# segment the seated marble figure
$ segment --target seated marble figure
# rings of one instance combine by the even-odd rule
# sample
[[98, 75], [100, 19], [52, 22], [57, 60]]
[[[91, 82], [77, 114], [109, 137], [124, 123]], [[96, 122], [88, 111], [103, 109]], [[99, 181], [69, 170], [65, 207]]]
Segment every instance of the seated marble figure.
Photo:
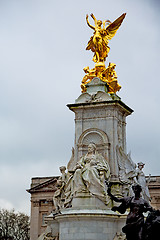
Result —
[[107, 205], [110, 200], [107, 194], [107, 182], [109, 181], [110, 175], [110, 169], [109, 165], [107, 161], [102, 155], [98, 153], [96, 149], [96, 145], [92, 143], [91, 142], [88, 146], [88, 151], [86, 155], [82, 156], [82, 157], [77, 163], [73, 174], [68, 181], [66, 188], [65, 194], [66, 196], [66, 204], [72, 201], [73, 197], [78, 195], [79, 194], [84, 195], [88, 193], [90, 196], [94, 196], [101, 200], [102, 201]]

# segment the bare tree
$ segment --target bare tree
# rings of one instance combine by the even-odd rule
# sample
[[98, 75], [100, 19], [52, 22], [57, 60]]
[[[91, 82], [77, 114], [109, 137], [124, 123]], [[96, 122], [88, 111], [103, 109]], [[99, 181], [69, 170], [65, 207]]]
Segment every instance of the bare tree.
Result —
[[12, 210], [1, 209], [0, 212], [0, 240], [29, 240], [29, 217], [25, 214], [20, 212], [16, 213], [14, 209]]

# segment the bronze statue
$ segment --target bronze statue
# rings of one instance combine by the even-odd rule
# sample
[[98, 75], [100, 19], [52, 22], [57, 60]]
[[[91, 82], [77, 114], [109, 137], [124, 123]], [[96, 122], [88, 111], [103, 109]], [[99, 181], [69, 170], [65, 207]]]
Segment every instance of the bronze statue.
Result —
[[144, 240], [159, 240], [160, 236], [159, 238], [160, 221], [160, 210], [154, 210], [147, 216], [144, 228]]
[[108, 190], [108, 194], [111, 198], [113, 200], [117, 202], [121, 202], [121, 205], [117, 207], [115, 205], [112, 209], [113, 211], [117, 211], [123, 214], [129, 207], [130, 209], [130, 211], [127, 217], [126, 224], [122, 229], [122, 230], [126, 235], [127, 240], [144, 240], [144, 217], [143, 213], [149, 211], [153, 211], [152, 207], [151, 207], [147, 201], [140, 197], [140, 192], [141, 194], [142, 189], [140, 185], [135, 185], [132, 187], [135, 195], [136, 196], [130, 197], [118, 198], [112, 195], [111, 193], [111, 189], [109, 187]]

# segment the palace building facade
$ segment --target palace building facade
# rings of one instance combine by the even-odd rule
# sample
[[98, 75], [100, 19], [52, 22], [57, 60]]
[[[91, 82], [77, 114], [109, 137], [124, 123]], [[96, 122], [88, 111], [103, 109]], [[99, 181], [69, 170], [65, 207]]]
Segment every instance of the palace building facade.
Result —
[[[45, 221], [44, 220], [45, 216], [46, 216], [52, 213], [55, 209], [53, 202], [53, 197], [56, 190], [56, 184], [58, 177], [58, 176], [54, 177], [35, 177], [31, 179], [31, 185], [30, 189], [26, 190], [31, 194], [31, 219], [30, 236], [30, 240], [37, 240], [38, 237], [45, 231], [46, 227]], [[160, 209], [160, 176], [152, 176], [148, 185], [149, 190], [151, 197], [151, 203], [152, 207], [156, 209]], [[148, 179], [148, 177], [145, 178]]]

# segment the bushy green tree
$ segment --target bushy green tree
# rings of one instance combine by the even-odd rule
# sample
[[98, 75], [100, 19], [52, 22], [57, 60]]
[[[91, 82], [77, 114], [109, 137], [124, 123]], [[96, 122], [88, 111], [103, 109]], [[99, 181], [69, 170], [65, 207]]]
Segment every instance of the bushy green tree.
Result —
[[16, 213], [14, 209], [12, 210], [0, 209], [0, 240], [29, 240], [29, 217], [25, 214], [20, 212]]

